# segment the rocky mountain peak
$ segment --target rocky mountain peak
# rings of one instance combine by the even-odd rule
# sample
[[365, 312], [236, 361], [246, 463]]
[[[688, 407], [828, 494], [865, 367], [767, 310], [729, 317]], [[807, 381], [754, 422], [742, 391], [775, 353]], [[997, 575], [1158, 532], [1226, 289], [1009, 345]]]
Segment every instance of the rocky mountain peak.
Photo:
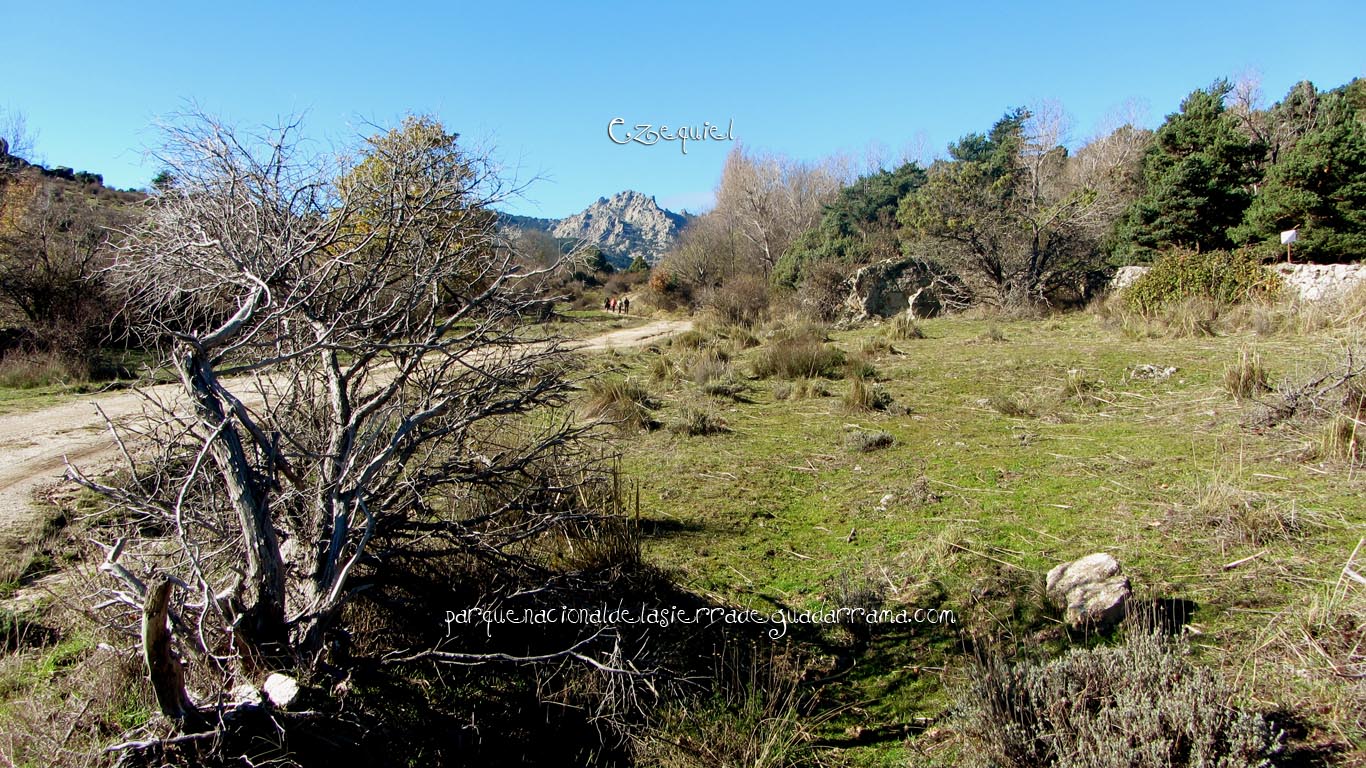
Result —
[[674, 242], [686, 221], [684, 217], [660, 207], [654, 197], [632, 190], [626, 190], [609, 197], [600, 198], [583, 211], [559, 221], [552, 233], [558, 238], [579, 240], [596, 245], [614, 263], [620, 266], [627, 264], [638, 254], [651, 264], [657, 262]]

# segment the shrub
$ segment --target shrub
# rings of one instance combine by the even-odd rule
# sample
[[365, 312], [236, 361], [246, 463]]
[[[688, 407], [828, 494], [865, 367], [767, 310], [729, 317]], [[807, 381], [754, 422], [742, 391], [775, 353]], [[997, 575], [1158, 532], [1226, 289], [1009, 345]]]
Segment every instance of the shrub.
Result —
[[690, 329], [670, 337], [668, 344], [674, 346], [684, 349], [700, 349], [706, 341], [706, 337], [700, 330]]
[[1366, 461], [1366, 447], [1363, 443], [1366, 433], [1361, 419], [1339, 413], [1331, 417], [1324, 426], [1320, 450], [1321, 458], [1356, 464]]
[[877, 369], [872, 363], [860, 354], [859, 356], [847, 360], [845, 366], [845, 377], [851, 379], [867, 379], [871, 380], [877, 378]]
[[718, 768], [725, 765], [749, 768], [795, 768], [821, 764], [819, 753], [813, 747], [814, 735], [807, 729], [812, 723], [802, 714], [806, 704], [798, 689], [799, 672], [781, 658], [752, 664], [748, 672], [724, 670], [734, 676], [746, 675], [743, 680], [727, 681], [709, 696], [700, 696], [663, 710], [651, 728], [636, 730], [630, 734], [637, 764], [663, 768]]
[[91, 373], [89, 365], [55, 351], [33, 352], [15, 350], [5, 355], [0, 361], [0, 387], [15, 389], [31, 389], [50, 386], [83, 384], [89, 381]]
[[769, 306], [771, 297], [769, 282], [757, 273], [745, 273], [733, 276], [722, 285], [707, 292], [702, 303], [728, 323], [744, 326], [751, 326], [761, 321]]
[[987, 406], [1002, 414], [1011, 417], [1032, 417], [1036, 415], [1036, 409], [1019, 395], [997, 394], [987, 399]]
[[847, 443], [850, 449], [862, 453], [866, 453], [890, 447], [896, 442], [894, 436], [885, 431], [878, 431], [858, 430], [850, 433], [847, 439]]
[[746, 383], [729, 374], [722, 378], [710, 380], [700, 388], [703, 393], [710, 396], [739, 400], [749, 387]]
[[1083, 405], [1093, 405], [1103, 402], [1097, 393], [1102, 387], [1102, 383], [1089, 377], [1084, 371], [1076, 369], [1067, 370], [1067, 375], [1058, 392], [1059, 399], [1063, 402], [1073, 402]]
[[1175, 302], [1191, 298], [1207, 299], [1219, 304], [1237, 304], [1245, 301], [1273, 299], [1280, 291], [1282, 281], [1278, 275], [1262, 266], [1263, 256], [1257, 249], [1244, 248], [1234, 251], [1211, 251], [1202, 253], [1181, 249], [1175, 249], [1162, 254], [1148, 271], [1124, 291], [1125, 300], [1131, 307], [1145, 314], [1152, 314]]
[[890, 354], [898, 354], [898, 352], [888, 339], [881, 337], [874, 337], [865, 340], [859, 350], [860, 357], [867, 359]]
[[989, 343], [999, 343], [1007, 341], [1007, 339], [1000, 327], [993, 323], [986, 328], [977, 338], [978, 341]]
[[676, 365], [672, 359], [665, 355], [661, 354], [652, 358], [649, 364], [649, 371], [652, 380], [659, 382], [665, 382], [670, 381], [676, 377], [679, 373]]
[[1189, 495], [1191, 502], [1176, 507], [1177, 519], [1190, 529], [1211, 531], [1225, 546], [1230, 543], [1243, 543], [1259, 546], [1270, 542], [1299, 538], [1306, 528], [1320, 523], [1317, 514], [1301, 509], [1296, 503], [1281, 501], [1269, 496], [1240, 489], [1216, 477], [1207, 482], [1197, 484]]
[[724, 377], [730, 373], [729, 354], [723, 350], [709, 349], [696, 356], [690, 368], [690, 377], [696, 385], [703, 386], [715, 379]]
[[957, 692], [952, 724], [963, 740], [965, 763], [973, 766], [1082, 768], [1125, 767], [1217, 766], [1224, 768], [1269, 765], [1268, 758], [1281, 750], [1281, 736], [1260, 715], [1228, 705], [1233, 693], [1213, 671], [1195, 666], [1187, 659], [1185, 645], [1131, 625], [1122, 646], [1074, 650], [1060, 659], [1045, 663], [1009, 662], [994, 654], [975, 665]]

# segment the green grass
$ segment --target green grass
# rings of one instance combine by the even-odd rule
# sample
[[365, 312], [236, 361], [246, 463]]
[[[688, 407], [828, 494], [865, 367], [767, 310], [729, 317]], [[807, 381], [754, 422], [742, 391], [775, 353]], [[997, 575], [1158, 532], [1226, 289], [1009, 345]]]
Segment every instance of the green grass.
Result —
[[[1330, 334], [1266, 339], [1248, 335], [1131, 339], [1083, 314], [1036, 321], [1002, 322], [947, 318], [921, 322], [925, 337], [876, 359], [880, 386], [907, 412], [853, 412], [837, 398], [776, 399], [770, 387], [754, 386], [750, 400], [720, 410], [731, 432], [702, 439], [661, 432], [640, 435], [625, 445], [624, 470], [642, 483], [641, 514], [663, 532], [646, 541], [646, 556], [675, 572], [684, 584], [752, 607], [809, 607], [830, 599], [830, 583], [849, 573], [866, 575], [892, 588], [891, 600], [917, 607], [946, 606], [960, 612], [960, 627], [875, 635], [865, 656], [828, 694], [848, 709], [825, 726], [837, 744], [843, 729], [876, 725], [886, 734], [908, 734], [944, 712], [947, 700], [941, 672], [961, 666], [968, 632], [1067, 644], [1037, 585], [1051, 565], [1100, 550], [1118, 557], [1142, 595], [1195, 601], [1199, 658], [1233, 672], [1284, 663], [1273, 647], [1250, 659], [1272, 615], [1292, 609], [1337, 576], [1365, 523], [1360, 472], [1314, 459], [1321, 434], [1248, 428], [1260, 406], [1228, 398], [1223, 372], [1253, 345], [1271, 381], [1304, 379], [1338, 360], [1343, 340]], [[1215, 481], [1237, 487], [1279, 509], [1303, 509], [1317, 522], [1294, 537], [1226, 535], [1227, 524], [1191, 524], [1192, 501]], [[841, 752], [857, 765], [904, 764], [909, 754], [899, 736], [847, 744]], [[1313, 687], [1282, 672], [1261, 677], [1253, 692], [1264, 701], [1294, 701]], [[887, 432], [893, 444], [870, 454], [847, 450], [849, 429]], [[849, 355], [868, 348], [882, 328], [832, 333], [832, 343]], [[660, 395], [664, 422], [694, 397], [691, 383], [682, 380]], [[1141, 363], [1177, 367], [1178, 373], [1163, 381], [1129, 380], [1127, 373]], [[1270, 553], [1226, 572], [1222, 566], [1266, 548]], [[626, 369], [647, 377], [645, 356], [626, 359]], [[1008, 400], [1031, 406], [1005, 414], [990, 404]]]

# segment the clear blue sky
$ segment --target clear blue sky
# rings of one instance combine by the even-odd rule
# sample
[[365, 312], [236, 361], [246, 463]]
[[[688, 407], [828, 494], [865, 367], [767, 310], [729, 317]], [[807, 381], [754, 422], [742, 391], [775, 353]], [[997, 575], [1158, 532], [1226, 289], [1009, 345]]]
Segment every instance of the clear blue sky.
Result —
[[157, 170], [142, 152], [157, 139], [152, 123], [190, 100], [237, 123], [259, 123], [304, 110], [309, 135], [339, 142], [364, 130], [366, 120], [389, 124], [409, 111], [431, 113], [465, 137], [493, 144], [503, 163], [523, 179], [543, 176], [511, 210], [529, 215], [564, 216], [627, 187], [654, 195], [668, 207], [700, 209], [718, 179], [729, 142], [693, 142], [684, 157], [676, 144], [616, 146], [607, 137], [608, 120], [686, 125], [733, 121], [735, 136], [748, 146], [813, 159], [841, 151], [860, 156], [872, 142], [896, 152], [920, 136], [933, 152], [966, 132], [984, 130], [1009, 107], [1044, 98], [1059, 99], [1074, 116], [1081, 139], [1104, 113], [1129, 98], [1144, 101], [1153, 127], [1193, 89], [1246, 70], [1258, 70], [1269, 102], [1303, 78], [1329, 88], [1366, 74], [1366, 2], [1021, 2], [750, 3], [664, 2], [498, 2], [315, 3], [10, 3], [1, 14], [6, 31], [0, 50], [0, 107], [25, 113], [39, 160], [103, 173], [108, 184], [143, 188]]

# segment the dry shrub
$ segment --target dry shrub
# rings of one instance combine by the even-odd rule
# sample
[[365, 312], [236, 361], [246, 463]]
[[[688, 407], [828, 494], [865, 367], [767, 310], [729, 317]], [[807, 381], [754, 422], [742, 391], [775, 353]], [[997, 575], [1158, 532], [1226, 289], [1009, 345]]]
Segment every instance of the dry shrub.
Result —
[[860, 358], [867, 359], [871, 359], [883, 356], [899, 354], [897, 350], [887, 338], [881, 337], [872, 337], [863, 341], [858, 353]]
[[877, 369], [873, 363], [861, 354], [846, 360], [844, 372], [846, 378], [853, 379], [876, 379], [878, 375]]
[[709, 381], [700, 387], [702, 393], [713, 397], [724, 398], [736, 401], [743, 401], [745, 393], [749, 390], [749, 385], [735, 377], [733, 373], [728, 372], [723, 378], [715, 379]]
[[1031, 418], [1037, 415], [1037, 409], [1025, 398], [1018, 394], [996, 394], [988, 398], [986, 403], [989, 407], [1006, 416], [1018, 418]]
[[1099, 394], [1103, 387], [1101, 382], [1088, 376], [1083, 370], [1073, 369], [1068, 371], [1066, 377], [1059, 390], [1058, 395], [1059, 400], [1064, 403], [1073, 403], [1083, 406], [1095, 406], [1106, 402]]
[[1318, 457], [1328, 460], [1345, 462], [1351, 464], [1359, 464], [1366, 461], [1366, 445], [1363, 441], [1366, 436], [1366, 422], [1360, 418], [1340, 413], [1332, 415], [1324, 425]]
[[1351, 328], [1358, 328], [1366, 326], [1366, 282], [1362, 282], [1348, 291], [1338, 299], [1335, 309], [1335, 319], [1338, 325]]
[[850, 450], [862, 453], [866, 453], [890, 447], [896, 442], [894, 436], [885, 431], [873, 431], [860, 429], [851, 432], [847, 437], [846, 442]]
[[1360, 580], [1366, 576], [1362, 558], [1366, 555], [1366, 539], [1361, 539], [1331, 586], [1315, 596], [1306, 610], [1297, 605], [1291, 613], [1291, 625], [1282, 637], [1301, 674], [1335, 678], [1345, 682], [1354, 689], [1358, 702], [1366, 698], [1366, 583]]
[[695, 384], [702, 386], [715, 379], [722, 378], [730, 373], [730, 358], [729, 353], [721, 349], [709, 348], [698, 354], [693, 360], [689, 368], [689, 375]]
[[1235, 693], [1213, 670], [1193, 665], [1183, 644], [1131, 623], [1121, 646], [1075, 649], [1061, 658], [1046, 662], [1009, 661], [997, 654], [988, 655], [971, 668], [958, 688], [951, 723], [960, 740], [964, 765], [1006, 768], [1171, 768], [1175, 766], [1262, 767], [1281, 750], [1281, 734], [1259, 714], [1230, 705]]
[[1284, 384], [1276, 390], [1275, 397], [1266, 403], [1265, 412], [1258, 421], [1259, 426], [1272, 426], [1288, 422], [1298, 422], [1304, 427], [1320, 430], [1319, 448], [1306, 453], [1305, 459], [1325, 459], [1355, 465], [1366, 460], [1366, 453], [1363, 449], [1362, 427], [1366, 420], [1366, 363], [1361, 362], [1360, 350], [1348, 348], [1341, 363], [1298, 385]]
[[672, 381], [680, 376], [681, 372], [673, 359], [667, 355], [659, 354], [652, 358], [648, 366], [651, 379], [657, 382], [667, 382]]
[[820, 764], [813, 746], [814, 735], [810, 729], [820, 723], [803, 715], [803, 702], [799, 691], [800, 669], [784, 656], [754, 663], [728, 663], [721, 677], [721, 686], [708, 697], [700, 697], [665, 708], [651, 727], [631, 733], [637, 764], [671, 768], [721, 768], [731, 766], [750, 768], [796, 768]]
[[[42, 647], [21, 649], [0, 657], [0, 761], [15, 765], [78, 766], [107, 765], [102, 749], [120, 737], [153, 721], [156, 705], [140, 656], [132, 650], [118, 650], [107, 644], [98, 644], [89, 627], [83, 625], [61, 628], [62, 638]], [[109, 642], [123, 644], [121, 639], [110, 637]]]
[[993, 322], [976, 338], [977, 341], [985, 343], [999, 343], [1006, 342], [1007, 338], [1001, 328]]
[[706, 292], [701, 304], [726, 322], [742, 326], [752, 326], [763, 320], [771, 301], [771, 290], [768, 280], [758, 273], [741, 273], [732, 277], [721, 286]]
[[1216, 477], [1206, 482], [1197, 484], [1190, 496], [1192, 502], [1176, 506], [1174, 513], [1179, 523], [1189, 529], [1210, 531], [1226, 545], [1242, 543], [1259, 546], [1270, 542], [1294, 539], [1303, 536], [1307, 527], [1323, 525], [1317, 513], [1300, 508], [1297, 502], [1243, 490]]
[[708, 338], [702, 331], [696, 329], [690, 329], [671, 336], [668, 341], [669, 346], [685, 349], [700, 349]]

